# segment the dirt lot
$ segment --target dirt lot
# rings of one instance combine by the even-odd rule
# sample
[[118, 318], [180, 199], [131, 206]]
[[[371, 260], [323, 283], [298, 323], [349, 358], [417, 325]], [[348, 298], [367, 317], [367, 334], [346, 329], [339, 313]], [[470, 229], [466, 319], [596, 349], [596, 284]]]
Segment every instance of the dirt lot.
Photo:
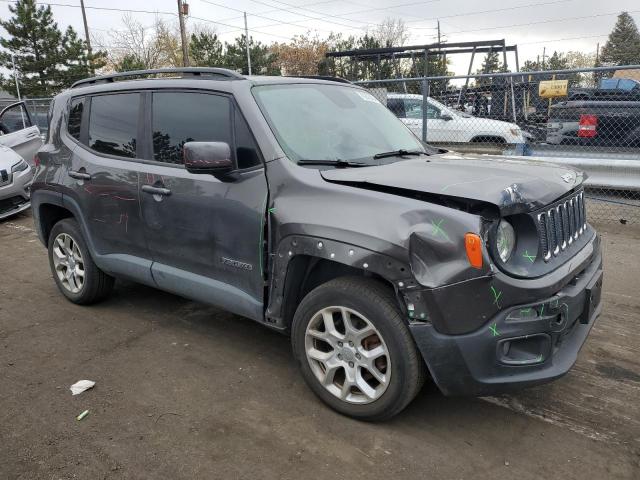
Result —
[[[304, 385], [291, 359], [288, 339], [239, 317], [142, 286], [121, 282], [110, 300], [93, 308], [76, 307], [62, 298], [51, 279], [43, 246], [37, 241], [30, 216], [20, 216], [0, 223], [0, 479], [128, 479], [395, 478], [461, 479], [466, 478], [578, 478], [583, 479], [640, 478], [640, 360], [639, 231], [622, 226], [603, 231], [606, 259], [605, 310], [572, 372], [558, 382], [505, 397], [485, 399], [448, 399], [429, 384], [405, 412], [385, 424], [366, 424], [347, 419], [325, 408]], [[72, 398], [68, 387], [81, 378], [98, 382], [94, 389]], [[91, 411], [83, 421], [74, 418], [87, 408]]]

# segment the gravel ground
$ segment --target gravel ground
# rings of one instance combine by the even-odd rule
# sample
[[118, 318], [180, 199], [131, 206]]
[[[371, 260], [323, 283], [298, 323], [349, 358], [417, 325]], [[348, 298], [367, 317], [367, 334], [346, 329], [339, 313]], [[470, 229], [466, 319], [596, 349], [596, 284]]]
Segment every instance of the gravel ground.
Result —
[[[444, 397], [429, 384], [409, 408], [390, 422], [370, 425], [345, 418], [325, 408], [304, 385], [291, 357], [288, 339], [240, 317], [138, 285], [120, 282], [110, 300], [93, 307], [78, 307], [66, 301], [57, 291], [49, 271], [45, 250], [36, 238], [30, 215], [22, 215], [0, 223], [0, 479], [221, 479], [322, 478], [537, 479], [541, 478], [640, 479], [640, 299], [638, 295], [640, 231], [622, 225], [603, 231], [606, 264], [605, 309], [574, 369], [560, 381], [507, 396], [482, 399]], [[68, 386], [82, 378], [97, 381], [96, 388], [72, 398]], [[80, 422], [74, 418], [88, 408], [90, 414]]]

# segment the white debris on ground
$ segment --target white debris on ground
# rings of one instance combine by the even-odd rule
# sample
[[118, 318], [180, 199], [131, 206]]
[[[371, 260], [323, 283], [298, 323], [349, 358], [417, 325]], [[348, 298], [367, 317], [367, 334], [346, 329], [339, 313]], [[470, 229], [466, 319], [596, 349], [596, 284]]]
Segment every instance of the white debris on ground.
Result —
[[85, 391], [94, 387], [96, 383], [96, 382], [88, 380], [81, 380], [70, 386], [70, 389], [72, 393], [72, 395], [77, 395]]

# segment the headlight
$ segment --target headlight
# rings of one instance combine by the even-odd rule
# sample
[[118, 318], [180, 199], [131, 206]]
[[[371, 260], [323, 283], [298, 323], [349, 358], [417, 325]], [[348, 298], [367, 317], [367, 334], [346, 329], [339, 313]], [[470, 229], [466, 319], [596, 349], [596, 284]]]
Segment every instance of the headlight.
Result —
[[520, 128], [511, 128], [510, 131], [511, 134], [515, 136], [521, 136], [522, 134], [522, 132]]
[[19, 162], [12, 166], [11, 171], [13, 173], [20, 172], [28, 169], [30, 167], [24, 159], [21, 159]]
[[496, 243], [497, 251], [502, 261], [506, 263], [511, 256], [515, 247], [516, 237], [513, 227], [506, 220], [501, 220], [497, 228]]

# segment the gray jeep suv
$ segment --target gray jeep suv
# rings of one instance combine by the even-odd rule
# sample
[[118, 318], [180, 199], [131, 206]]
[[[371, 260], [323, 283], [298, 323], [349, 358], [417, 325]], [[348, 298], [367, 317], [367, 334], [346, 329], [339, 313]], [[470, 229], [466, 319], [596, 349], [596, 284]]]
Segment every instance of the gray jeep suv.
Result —
[[187, 68], [122, 73], [80, 81], [54, 99], [47, 142], [39, 151], [32, 200], [36, 229], [48, 251], [53, 277], [63, 295], [77, 304], [89, 304], [107, 297], [116, 278], [126, 278], [233, 312], [290, 335], [294, 354], [308, 386], [333, 409], [356, 418], [374, 420], [386, 419], [402, 410], [416, 395], [428, 373], [445, 395], [484, 395], [550, 381], [568, 372], [601, 310], [602, 263], [599, 237], [586, 221], [582, 174], [569, 169], [490, 157], [462, 157], [426, 146], [369, 92], [339, 79], [264, 77], [245, 77], [229, 70]]

